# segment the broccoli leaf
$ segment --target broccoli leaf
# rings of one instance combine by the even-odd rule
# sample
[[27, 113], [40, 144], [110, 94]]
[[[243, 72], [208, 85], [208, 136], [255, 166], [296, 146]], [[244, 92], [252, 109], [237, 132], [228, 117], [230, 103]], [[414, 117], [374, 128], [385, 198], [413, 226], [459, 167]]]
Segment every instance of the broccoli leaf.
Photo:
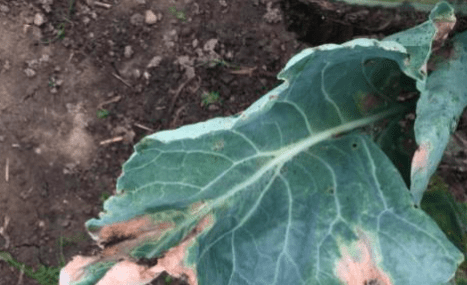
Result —
[[[130, 284], [126, 281], [106, 279], [108, 275], [117, 276], [119, 272], [140, 272], [131, 284], [142, 284], [164, 271], [174, 276], [185, 276], [191, 284], [434, 284], [446, 284], [452, 277], [464, 257], [427, 214], [415, 206], [399, 171], [373, 140], [373, 134], [365, 129], [384, 119], [391, 125], [408, 108], [396, 100], [400, 94], [413, 88], [414, 80], [422, 87], [425, 79], [420, 70], [426, 63], [430, 49], [407, 48], [399, 42], [359, 39], [340, 45], [331, 44], [305, 50], [293, 57], [279, 75], [285, 82], [265, 95], [240, 115], [216, 119], [150, 135], [136, 145], [135, 152], [123, 167], [123, 173], [117, 183], [117, 194], [104, 202], [104, 211], [99, 218], [88, 221], [86, 225], [91, 235], [105, 249], [99, 258], [82, 260], [82, 273], [71, 276], [72, 284], [92, 284], [108, 269], [104, 284]], [[425, 46], [433, 40], [436, 30], [427, 29], [414, 36], [417, 44]], [[131, 260], [158, 258], [157, 265], [143, 270]], [[385, 136], [384, 140], [397, 138]]]

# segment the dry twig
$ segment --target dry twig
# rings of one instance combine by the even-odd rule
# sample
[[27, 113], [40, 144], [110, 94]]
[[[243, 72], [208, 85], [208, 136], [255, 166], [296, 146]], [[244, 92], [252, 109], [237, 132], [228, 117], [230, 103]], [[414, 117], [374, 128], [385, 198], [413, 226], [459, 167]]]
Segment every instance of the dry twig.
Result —
[[24, 272], [25, 264], [22, 264], [22, 269], [21, 267], [19, 278], [17, 284], [18, 285], [22, 284]]
[[[173, 95], [172, 100], [167, 114], [168, 114], [169, 117], [172, 113], [173, 111], [173, 109], [178, 98], [181, 92], [195, 77], [190, 77], [192, 78], [189, 78], [179, 86], [179, 87], [175, 92], [174, 97]], [[198, 80], [200, 80], [199, 78], [198, 76]]]
[[127, 86], [131, 88], [132, 88], [132, 85], [127, 82], [122, 78], [118, 75], [114, 73], [112, 73], [112, 75], [123, 83]]
[[140, 128], [144, 130], [151, 131], [149, 132], [154, 132], [154, 130], [150, 128], [138, 123], [134, 123], [135, 126]]
[[9, 180], [9, 158], [6, 159], [5, 174], [5, 181], [8, 182]]
[[114, 97], [109, 100], [105, 101], [101, 103], [97, 106], [98, 109], [102, 109], [103, 107], [104, 106], [108, 104], [113, 103], [120, 101], [121, 97], [120, 95]]
[[111, 5], [106, 3], [103, 3], [98, 1], [94, 1], [94, 5], [99, 6], [97, 7], [102, 7], [108, 9], [112, 8], [111, 7]]
[[10, 217], [9, 216], [5, 216], [4, 219], [4, 224], [1, 228], [0, 226], [0, 234], [5, 240], [4, 249], [8, 249], [9, 248], [10, 240], [9, 236], [6, 233], [7, 228], [10, 220]]
[[123, 136], [120, 136], [116, 137], [106, 140], [100, 142], [100, 145], [104, 145], [117, 142], [123, 141], [124, 137]]
[[247, 68], [243, 68], [239, 70], [229, 70], [228, 72], [232, 74], [241, 75], [245, 75], [252, 76], [253, 72], [254, 71], [258, 68], [255, 66], [256, 67]]

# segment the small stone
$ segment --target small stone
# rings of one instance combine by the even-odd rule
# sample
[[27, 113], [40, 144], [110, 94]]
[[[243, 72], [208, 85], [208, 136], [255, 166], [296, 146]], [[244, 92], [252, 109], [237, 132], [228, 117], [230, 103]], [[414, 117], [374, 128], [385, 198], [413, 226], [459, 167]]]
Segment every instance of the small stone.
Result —
[[132, 15], [130, 19], [130, 23], [133, 25], [137, 26], [141, 26], [144, 22], [145, 21], [145, 17], [142, 15], [138, 13]]
[[146, 1], [144, 0], [136, 0], [136, 3], [140, 5], [142, 5], [146, 4]]
[[10, 10], [8, 6], [4, 5], [0, 5], [0, 11], [4, 13], [8, 13]]
[[141, 71], [138, 69], [134, 69], [132, 73], [133, 78], [138, 79], [141, 77]]
[[234, 76], [230, 74], [226, 73], [225, 73], [220, 76], [220, 80], [226, 84], [229, 84], [234, 78]]
[[138, 93], [140, 93], [144, 90], [144, 86], [141, 84], [137, 84], [135, 87], [135, 91]]
[[219, 4], [223, 7], [227, 7], [228, 6], [225, 0], [219, 0]]
[[27, 64], [29, 68], [33, 68], [38, 66], [39, 63], [37, 59], [31, 59], [33, 60], [26, 61], [26, 65]]
[[280, 22], [282, 19], [281, 12], [279, 8], [272, 8], [272, 2], [268, 2], [267, 5], [267, 12], [264, 16], [263, 14], [263, 18], [267, 23], [271, 24], [274, 24]]
[[50, 60], [50, 56], [46, 54], [43, 54], [39, 60], [39, 62], [48, 62]]
[[4, 140], [4, 136], [0, 136], [0, 142], [3, 142]]
[[205, 44], [204, 43], [203, 50], [208, 52], [210, 51], [214, 51], [215, 48], [218, 42], [218, 39], [212, 39], [208, 40]]
[[24, 20], [25, 24], [29, 25], [33, 24], [34, 20], [34, 18], [32, 17], [26, 17]]
[[35, 76], [36, 74], [36, 73], [33, 69], [29, 68], [26, 68], [24, 71], [28, 78], [29, 76], [30, 78]]
[[216, 111], [220, 109], [219, 106], [212, 104], [208, 106], [208, 110], [211, 111]]
[[195, 38], [192, 42], [192, 47], [195, 48], [198, 46], [199, 41], [196, 39]]
[[61, 41], [63, 46], [66, 47], [70, 47], [72, 44], [72, 40], [70, 38], [66, 37]]
[[134, 52], [131, 46], [129, 45], [127, 46], [125, 46], [124, 50], [124, 54], [125, 58], [131, 58], [131, 56], [132, 56]]
[[151, 10], [147, 10], [145, 13], [145, 23], [149, 25], [152, 25], [156, 23], [158, 19], [158, 18]]
[[160, 56], [156, 56], [152, 58], [149, 63], [147, 67], [148, 68], [152, 68], [157, 67], [160, 63], [162, 59], [162, 57]]
[[7, 71], [9, 70], [11, 66], [9, 60], [5, 60], [5, 62], [3, 66], [3, 68], [6, 72]]
[[88, 17], [84, 17], [82, 20], [82, 21], [85, 25], [89, 24], [90, 20]]
[[46, 21], [44, 15], [43, 15], [40, 13], [36, 13], [34, 19], [34, 24], [37, 26], [42, 26]]
[[186, 26], [182, 28], [180, 32], [180, 36], [185, 37], [187, 37], [194, 33], [193, 32], [192, 28], [190, 26]]

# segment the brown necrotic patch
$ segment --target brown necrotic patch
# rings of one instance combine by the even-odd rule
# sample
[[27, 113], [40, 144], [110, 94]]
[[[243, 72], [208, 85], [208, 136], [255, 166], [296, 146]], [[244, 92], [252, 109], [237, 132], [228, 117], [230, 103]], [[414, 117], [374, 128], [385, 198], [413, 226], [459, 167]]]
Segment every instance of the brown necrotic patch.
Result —
[[375, 256], [377, 251], [375, 250], [374, 245], [368, 237], [362, 230], [358, 230], [358, 234], [359, 238], [356, 242], [349, 246], [341, 246], [341, 257], [338, 261], [336, 268], [337, 277], [347, 285], [391, 285], [393, 284], [387, 274], [380, 268]]

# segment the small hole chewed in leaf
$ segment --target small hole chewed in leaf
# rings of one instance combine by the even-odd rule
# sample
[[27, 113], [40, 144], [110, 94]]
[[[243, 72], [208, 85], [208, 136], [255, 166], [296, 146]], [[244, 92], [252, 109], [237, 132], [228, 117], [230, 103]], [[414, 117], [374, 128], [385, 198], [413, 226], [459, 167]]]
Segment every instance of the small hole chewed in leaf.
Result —
[[365, 281], [364, 285], [381, 285], [384, 283], [382, 283], [377, 279], [370, 279], [372, 280]]
[[327, 194], [334, 195], [334, 188], [332, 187], [330, 187], [325, 190], [325, 191]]
[[358, 234], [359, 238], [356, 242], [349, 246], [343, 245], [340, 247], [341, 257], [336, 267], [336, 271], [337, 275], [342, 282], [347, 285], [391, 285], [393, 284], [390, 279], [382, 269], [378, 267], [375, 251], [369, 238], [364, 234], [362, 230], [358, 230]]

